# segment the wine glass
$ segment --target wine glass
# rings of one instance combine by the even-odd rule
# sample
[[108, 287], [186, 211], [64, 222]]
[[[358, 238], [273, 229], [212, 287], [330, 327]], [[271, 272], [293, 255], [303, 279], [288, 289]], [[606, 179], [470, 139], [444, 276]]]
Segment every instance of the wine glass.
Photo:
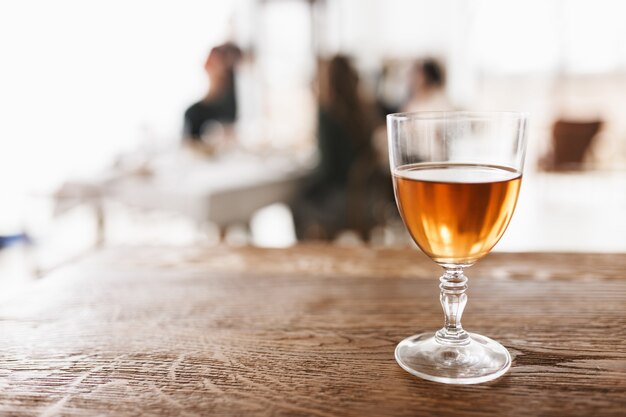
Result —
[[437, 112], [398, 113], [387, 116], [390, 165], [397, 205], [405, 225], [416, 244], [435, 262], [444, 268], [444, 272], [440, 279], [440, 301], [444, 311], [445, 323], [442, 329], [408, 337], [396, 346], [395, 357], [400, 366], [410, 373], [431, 381], [454, 384], [472, 384], [492, 380], [504, 374], [512, 364], [510, 354], [500, 343], [481, 335], [465, 331], [461, 324], [461, 317], [467, 301], [467, 280], [463, 271], [488, 253], [498, 242], [508, 225], [514, 211], [521, 183], [526, 144], [527, 114], [513, 112], [454, 112]]

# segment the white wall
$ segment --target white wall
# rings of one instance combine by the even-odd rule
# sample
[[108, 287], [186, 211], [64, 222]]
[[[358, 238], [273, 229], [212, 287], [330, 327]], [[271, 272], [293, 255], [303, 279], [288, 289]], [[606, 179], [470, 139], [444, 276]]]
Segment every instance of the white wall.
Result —
[[122, 150], [135, 148], [139, 142], [153, 137], [165, 141], [177, 140], [185, 107], [202, 95], [206, 82], [201, 66], [210, 47], [224, 39], [228, 33], [230, 16], [234, 3], [215, 0], [153, 1], [131, 1], [27, 0], [0, 3], [0, 174], [0, 182], [8, 177], [26, 187], [37, 186], [46, 188], [56, 183], [71, 172], [86, 171], [110, 162], [111, 157]]

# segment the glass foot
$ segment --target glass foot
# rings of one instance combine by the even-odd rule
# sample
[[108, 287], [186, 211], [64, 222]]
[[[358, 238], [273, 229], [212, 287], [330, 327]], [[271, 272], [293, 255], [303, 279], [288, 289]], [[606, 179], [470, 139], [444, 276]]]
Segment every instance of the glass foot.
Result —
[[468, 343], [461, 345], [445, 345], [435, 340], [435, 333], [431, 332], [412, 336], [399, 343], [395, 350], [395, 359], [402, 368], [408, 372], [421, 378], [432, 381], [451, 384], [474, 384], [489, 381], [497, 378], [504, 374], [510, 367], [511, 359], [509, 352], [499, 343], [489, 338], [470, 332], [470, 338]]

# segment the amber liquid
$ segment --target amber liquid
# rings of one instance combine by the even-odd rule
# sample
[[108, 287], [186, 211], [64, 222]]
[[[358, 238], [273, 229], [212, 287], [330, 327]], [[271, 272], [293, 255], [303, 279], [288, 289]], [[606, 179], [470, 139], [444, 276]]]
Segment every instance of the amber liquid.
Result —
[[394, 185], [398, 206], [404, 222], [412, 237], [420, 248], [437, 263], [470, 265], [490, 251], [502, 236], [509, 223], [515, 207], [521, 182], [521, 174], [509, 168], [495, 166], [462, 164], [427, 164], [423, 163], [399, 167], [394, 173]]

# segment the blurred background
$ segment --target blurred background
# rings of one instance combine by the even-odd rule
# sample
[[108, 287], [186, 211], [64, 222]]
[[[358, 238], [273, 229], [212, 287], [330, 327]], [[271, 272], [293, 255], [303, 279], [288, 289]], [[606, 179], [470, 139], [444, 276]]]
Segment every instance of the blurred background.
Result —
[[384, 117], [388, 112], [433, 109], [521, 110], [531, 113], [525, 180], [514, 219], [496, 251], [626, 252], [626, 27], [623, 23], [626, 4], [617, 0], [468, 1], [464, 0], [259, 0], [103, 1], [95, 2], [26, 0], [0, 3], [0, 257], [6, 281], [23, 273], [40, 275], [103, 244], [290, 246], [299, 240], [389, 246], [410, 244], [395, 208], [386, 159]]

